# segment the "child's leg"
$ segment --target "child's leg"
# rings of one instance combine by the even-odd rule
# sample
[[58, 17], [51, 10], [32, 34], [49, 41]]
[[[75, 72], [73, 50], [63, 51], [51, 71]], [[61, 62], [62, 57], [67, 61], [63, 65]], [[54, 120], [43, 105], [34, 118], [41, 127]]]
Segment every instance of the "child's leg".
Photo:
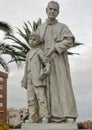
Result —
[[47, 118], [48, 120], [48, 115], [47, 102], [45, 91], [45, 87], [41, 86], [42, 87], [35, 87], [35, 90], [38, 102], [39, 108], [39, 116], [42, 118]]
[[32, 83], [30, 79], [28, 82], [27, 95], [28, 99], [28, 103], [29, 117], [29, 121], [32, 122], [37, 122], [38, 120], [38, 108], [37, 110], [38, 106], [36, 95], [34, 89], [34, 85], [33, 87]]

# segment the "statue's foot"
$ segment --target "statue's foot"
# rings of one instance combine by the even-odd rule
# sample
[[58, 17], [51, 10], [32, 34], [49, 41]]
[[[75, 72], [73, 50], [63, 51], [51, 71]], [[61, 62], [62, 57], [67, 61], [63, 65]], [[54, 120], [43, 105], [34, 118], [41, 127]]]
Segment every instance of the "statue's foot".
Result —
[[48, 123], [49, 121], [49, 119], [45, 117], [42, 118], [42, 123]]
[[31, 119], [29, 119], [29, 123], [35, 123], [35, 121]]
[[26, 123], [38, 123], [38, 119], [35, 119], [35, 120], [31, 118], [30, 117], [27, 121], [26, 119]]
[[27, 122], [25, 123], [35, 123], [35, 121], [31, 119], [29, 119], [25, 121]]
[[68, 123], [74, 123], [75, 122], [73, 118], [67, 118], [66, 121]]

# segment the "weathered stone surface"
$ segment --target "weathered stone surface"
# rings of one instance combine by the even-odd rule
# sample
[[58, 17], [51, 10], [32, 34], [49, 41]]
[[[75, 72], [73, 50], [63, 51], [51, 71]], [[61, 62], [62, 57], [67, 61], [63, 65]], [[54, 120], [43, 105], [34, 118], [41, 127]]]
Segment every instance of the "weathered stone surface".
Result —
[[[31, 51], [29, 51], [26, 59], [26, 63], [24, 77], [22, 82], [22, 86], [27, 89], [29, 119], [31, 123], [36, 123], [42, 121], [42, 123], [55, 122], [55, 123], [62, 122], [62, 120], [68, 122], [66, 123], [74, 122], [75, 120], [78, 116], [74, 94], [73, 92], [71, 78], [70, 73], [70, 69], [68, 61], [67, 50], [71, 47], [73, 47], [74, 41], [75, 38], [69, 28], [64, 24], [57, 21], [56, 17], [58, 16], [59, 12], [59, 5], [58, 3], [54, 1], [50, 1], [48, 4], [47, 9], [46, 7], [47, 18], [46, 22], [42, 24], [38, 27], [36, 31], [37, 35], [35, 36], [31, 34], [31, 36], [29, 39], [29, 44], [31, 48]], [[44, 69], [46, 75], [43, 75], [45, 74], [40, 72]], [[43, 38], [44, 44], [40, 43]], [[46, 126], [52, 127], [51, 126], [53, 125], [49, 124], [47, 125]], [[61, 126], [60, 124], [57, 125]]]
[[24, 123], [26, 124], [22, 124], [22, 130], [72, 130], [77, 129], [77, 124], [75, 123], [51, 123], [45, 124], [39, 123], [35, 123], [29, 124], [31, 123]]

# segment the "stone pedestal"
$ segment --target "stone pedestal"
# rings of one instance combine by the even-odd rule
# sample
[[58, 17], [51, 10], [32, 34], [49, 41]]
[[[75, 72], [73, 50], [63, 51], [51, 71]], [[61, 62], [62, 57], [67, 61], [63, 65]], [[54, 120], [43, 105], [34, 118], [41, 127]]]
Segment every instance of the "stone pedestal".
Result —
[[32, 124], [28, 123], [24, 123], [23, 125], [22, 123], [22, 128], [20, 129], [25, 130], [76, 130], [77, 128], [77, 123], [49, 123], [45, 124], [39, 123], [30, 123]]

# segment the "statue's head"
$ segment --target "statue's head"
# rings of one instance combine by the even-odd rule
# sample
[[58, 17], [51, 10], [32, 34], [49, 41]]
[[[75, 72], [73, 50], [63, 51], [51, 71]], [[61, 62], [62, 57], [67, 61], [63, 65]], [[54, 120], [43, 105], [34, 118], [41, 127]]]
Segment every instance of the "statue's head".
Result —
[[50, 1], [47, 6], [46, 11], [48, 18], [49, 19], [53, 19], [51, 20], [56, 19], [57, 15], [58, 17], [59, 11], [59, 4], [55, 1]]
[[31, 32], [29, 39], [29, 46], [33, 48], [36, 47], [38, 47], [38, 45], [42, 44], [43, 40], [37, 32]]

